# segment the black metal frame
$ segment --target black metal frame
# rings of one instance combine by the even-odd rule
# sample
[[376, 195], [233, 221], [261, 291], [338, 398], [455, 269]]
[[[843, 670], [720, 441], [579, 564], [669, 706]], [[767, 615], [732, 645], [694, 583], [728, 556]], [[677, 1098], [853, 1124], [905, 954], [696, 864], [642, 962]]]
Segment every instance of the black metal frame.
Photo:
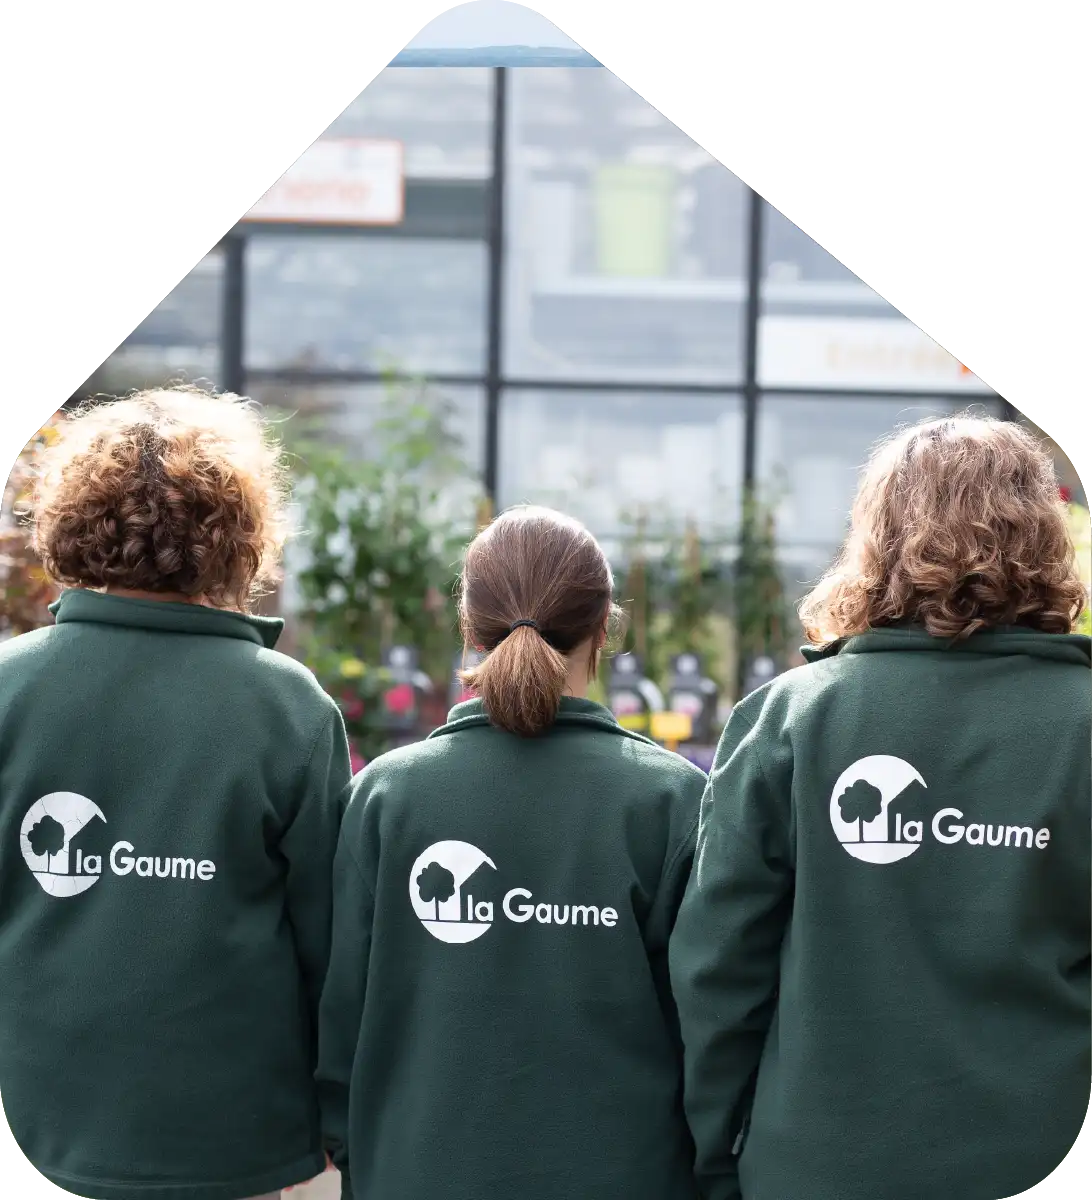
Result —
[[246, 236], [233, 231], [224, 241], [223, 292], [221, 315], [221, 386], [224, 391], [242, 395], [246, 388], [245, 349], [245, 321], [246, 311], [245, 278]]
[[759, 389], [758, 382], [758, 333], [761, 299], [762, 263], [763, 199], [752, 189], [748, 189], [747, 299], [745, 313], [744, 354], [744, 447], [743, 480], [745, 492], [754, 488], [757, 469], [757, 436]]
[[[746, 383], [713, 383], [647, 380], [619, 380], [521, 377], [501, 373], [501, 391], [540, 391], [633, 394], [680, 394], [715, 397], [743, 397], [747, 391]], [[822, 397], [852, 401], [885, 400], [925, 400], [949, 403], [965, 402], [969, 408], [978, 403], [999, 403], [1002, 419], [1019, 420], [1018, 411], [1011, 405], [987, 395], [977, 396], [969, 393], [934, 391], [925, 392], [807, 386], [757, 386], [754, 390], [758, 397]], [[246, 375], [249, 382], [282, 383], [293, 385], [372, 385], [390, 381], [411, 384], [421, 381], [421, 374], [397, 371], [286, 368], [251, 368]], [[486, 375], [472, 373], [427, 372], [427, 381], [443, 386], [485, 387]]]
[[[485, 432], [483, 484], [490, 505], [495, 505], [499, 489], [500, 424], [503, 393], [513, 391], [704, 395], [711, 397], [742, 397], [744, 406], [743, 479], [745, 492], [756, 485], [759, 413], [763, 396], [825, 397], [943, 402], [991, 403], [991, 397], [954, 392], [879, 392], [875, 389], [761, 386], [758, 376], [758, 333], [761, 314], [765, 201], [751, 189], [747, 190], [746, 286], [743, 378], [735, 382], [693, 383], [649, 380], [520, 378], [503, 372], [507, 159], [509, 122], [509, 67], [493, 67], [492, 175], [485, 181], [406, 182], [406, 219], [400, 227], [318, 227], [289, 224], [241, 223], [223, 240], [222, 388], [242, 395], [251, 382], [324, 385], [375, 384], [390, 380], [415, 381], [420, 375], [364, 370], [245, 369], [245, 252], [250, 234], [295, 236], [338, 235], [466, 239], [485, 242], [488, 255], [486, 367], [482, 373], [428, 373], [428, 378], [439, 385], [481, 387], [485, 394]], [[1019, 413], [1010, 403], [999, 402], [1003, 418], [1019, 421]]]
[[492, 180], [489, 216], [489, 279], [488, 284], [486, 393], [484, 473], [484, 490], [491, 506], [495, 505], [498, 488], [500, 404], [502, 387], [503, 300], [505, 257], [505, 174], [508, 107], [507, 68], [499, 67], [493, 70], [494, 97], [493, 107]]

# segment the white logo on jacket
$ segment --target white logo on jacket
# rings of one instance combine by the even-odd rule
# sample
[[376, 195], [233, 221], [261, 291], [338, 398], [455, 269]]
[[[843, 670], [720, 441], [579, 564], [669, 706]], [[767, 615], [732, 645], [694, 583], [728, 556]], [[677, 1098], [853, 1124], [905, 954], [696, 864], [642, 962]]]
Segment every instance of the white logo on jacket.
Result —
[[[97, 819], [107, 823], [102, 810], [89, 798], [73, 792], [55, 792], [40, 798], [26, 812], [20, 830], [20, 849], [25, 862], [44, 891], [54, 897], [72, 897], [90, 889], [103, 876], [103, 855], [86, 853], [78, 843], [83, 832]], [[216, 868], [214, 862], [190, 858], [149, 856], [132, 857], [136, 848], [128, 841], [117, 841], [106, 858], [111, 873], [120, 877], [133, 873], [144, 878], [208, 880], [213, 878]]]
[[87, 797], [72, 792], [55, 792], [39, 799], [27, 811], [20, 830], [20, 849], [26, 863], [43, 889], [52, 896], [72, 896], [87, 890], [97, 882], [101, 874], [101, 859], [91, 855], [90, 870], [84, 870], [84, 861], [81, 849], [72, 845], [73, 841], [96, 817], [106, 823], [103, 812]]
[[409, 893], [414, 912], [427, 930], [440, 940], [449, 943], [465, 943], [476, 939], [488, 931], [493, 921], [492, 905], [479, 904], [476, 916], [473, 897], [468, 891], [464, 906], [463, 886], [483, 865], [495, 870], [495, 864], [481, 851], [469, 843], [453, 840], [436, 843], [419, 856], [410, 872]]
[[945, 807], [936, 812], [927, 826], [924, 819], [903, 813], [897, 802], [915, 782], [926, 788], [925, 780], [911, 764], [894, 756], [878, 755], [861, 758], [840, 774], [831, 794], [829, 816], [835, 835], [848, 854], [862, 861], [877, 864], [887, 864], [909, 857], [921, 847], [927, 827], [935, 843], [951, 846], [960, 842], [973, 846], [1046, 849], [1050, 839], [1049, 829], [973, 822], [963, 825], [964, 814], [959, 808]]
[[[439, 940], [448, 943], [466, 943], [481, 938], [492, 926], [495, 919], [494, 902], [474, 897], [473, 879], [484, 866], [496, 871], [495, 863], [480, 849], [463, 841], [442, 841], [431, 846], [416, 859], [409, 874], [409, 897], [414, 912], [426, 930]], [[531, 890], [518, 887], [509, 890], [502, 899], [500, 909], [506, 919], [514, 924], [572, 925], [616, 927], [619, 913], [613, 908], [582, 905], [535, 903]]]

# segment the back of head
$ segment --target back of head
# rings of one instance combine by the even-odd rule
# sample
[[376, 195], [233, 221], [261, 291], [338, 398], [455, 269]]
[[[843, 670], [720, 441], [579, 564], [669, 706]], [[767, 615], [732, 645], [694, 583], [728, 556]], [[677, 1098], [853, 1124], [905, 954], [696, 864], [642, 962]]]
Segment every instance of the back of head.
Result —
[[801, 604], [801, 617], [810, 642], [818, 645], [880, 627], [910, 622], [941, 638], [961, 638], [984, 628], [1020, 626], [1056, 633], [1070, 632], [1085, 600], [1062, 501], [1050, 457], [1032, 435], [1017, 423], [972, 416], [959, 416], [912, 426], [881, 445], [867, 464], [853, 509], [850, 531], [838, 561]]
[[34, 503], [34, 542], [48, 574], [58, 584], [96, 588], [106, 587], [186, 596], [220, 607], [244, 608], [274, 573], [285, 532], [283, 478], [278, 447], [270, 441], [254, 408], [232, 395], [212, 395], [193, 387], [146, 390], [119, 400], [86, 406], [66, 421], [59, 441], [43, 453]]
[[601, 635], [612, 613], [613, 578], [605, 554], [590, 533], [576, 521], [546, 508], [519, 507], [506, 511], [476, 537], [467, 551], [460, 587], [460, 618], [465, 642], [487, 652], [482, 664], [463, 673], [463, 681], [481, 696], [487, 714], [496, 726], [524, 737], [543, 734], [555, 721], [575, 651], [587, 650], [589, 678], [595, 672]]

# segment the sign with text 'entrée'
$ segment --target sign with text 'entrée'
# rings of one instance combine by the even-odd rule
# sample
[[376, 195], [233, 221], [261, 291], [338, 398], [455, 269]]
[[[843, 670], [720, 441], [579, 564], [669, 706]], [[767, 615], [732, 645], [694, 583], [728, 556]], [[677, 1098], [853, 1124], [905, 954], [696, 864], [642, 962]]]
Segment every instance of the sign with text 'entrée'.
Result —
[[772, 315], [760, 318], [758, 367], [760, 385], [773, 388], [820, 387], [898, 391], [990, 393], [987, 385], [917, 327], [904, 318], [872, 318]]
[[398, 225], [404, 217], [404, 147], [398, 140], [332, 137], [319, 139], [298, 159], [246, 215], [245, 220], [292, 224], [374, 225]]

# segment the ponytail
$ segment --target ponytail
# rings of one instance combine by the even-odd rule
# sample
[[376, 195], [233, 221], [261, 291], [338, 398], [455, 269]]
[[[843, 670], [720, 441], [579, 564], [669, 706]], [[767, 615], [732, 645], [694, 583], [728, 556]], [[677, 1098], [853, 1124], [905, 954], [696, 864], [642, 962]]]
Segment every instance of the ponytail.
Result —
[[480, 665], [459, 673], [463, 684], [479, 695], [487, 716], [495, 726], [520, 737], [534, 737], [546, 733], [556, 720], [570, 673], [577, 665], [577, 650], [592, 679], [598, 665], [598, 649], [607, 620], [616, 612], [612, 604], [613, 578], [603, 550], [583, 525], [553, 510], [530, 507], [510, 508], [481, 532], [468, 548], [459, 586], [460, 625], [465, 643], [487, 653]]
[[515, 626], [478, 666], [460, 673], [461, 681], [480, 695], [487, 715], [495, 726], [522, 737], [535, 737], [545, 732], [554, 722], [558, 713], [568, 673], [568, 663], [565, 656], [548, 644], [533, 624], [524, 622]]

